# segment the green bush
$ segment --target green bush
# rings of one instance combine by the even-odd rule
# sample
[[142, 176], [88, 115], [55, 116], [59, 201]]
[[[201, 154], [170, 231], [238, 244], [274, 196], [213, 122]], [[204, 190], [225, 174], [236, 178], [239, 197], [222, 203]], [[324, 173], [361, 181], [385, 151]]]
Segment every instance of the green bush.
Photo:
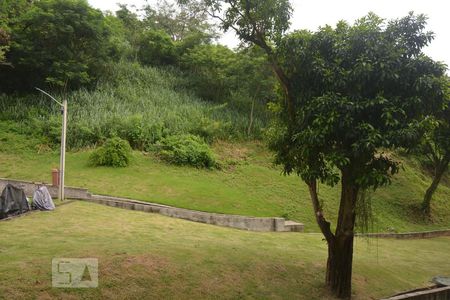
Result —
[[180, 135], [170, 136], [161, 140], [159, 144], [159, 155], [165, 160], [171, 163], [179, 165], [188, 165], [200, 168], [211, 168], [217, 165], [213, 152], [209, 147], [200, 137], [188, 134], [186, 135]]
[[91, 155], [89, 159], [91, 165], [98, 166], [127, 167], [131, 159], [131, 148], [128, 141], [116, 137], [109, 139], [100, 147], [95, 150]]

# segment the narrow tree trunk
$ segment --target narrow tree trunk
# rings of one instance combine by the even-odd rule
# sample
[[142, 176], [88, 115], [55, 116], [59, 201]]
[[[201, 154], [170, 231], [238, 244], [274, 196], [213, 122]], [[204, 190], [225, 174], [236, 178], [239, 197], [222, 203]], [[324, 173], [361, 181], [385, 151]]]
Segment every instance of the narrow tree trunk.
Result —
[[347, 170], [342, 172], [342, 187], [339, 214], [334, 243], [329, 246], [329, 255], [327, 265], [327, 269], [326, 280], [327, 284], [335, 295], [340, 298], [350, 298], [351, 294], [352, 265], [353, 257], [353, 246], [355, 219], [355, 211], [358, 189], [353, 183], [350, 178], [351, 174]]
[[431, 202], [433, 195], [435, 192], [441, 180], [443, 175], [447, 169], [449, 164], [450, 159], [450, 155], [446, 155], [439, 163], [435, 171], [435, 174], [432, 182], [430, 186], [427, 190], [424, 197], [422, 204], [422, 209], [425, 215], [429, 217], [431, 214]]
[[253, 122], [254, 107], [255, 103], [255, 99], [253, 99], [251, 108], [250, 119], [248, 128], [247, 132], [247, 136], [250, 136], [252, 126]]

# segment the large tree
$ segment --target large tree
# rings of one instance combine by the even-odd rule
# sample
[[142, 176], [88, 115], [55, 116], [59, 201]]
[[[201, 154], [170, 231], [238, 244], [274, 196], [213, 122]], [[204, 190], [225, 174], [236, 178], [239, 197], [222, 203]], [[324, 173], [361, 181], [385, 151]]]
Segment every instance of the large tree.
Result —
[[[420, 123], [423, 118], [436, 114], [445, 102], [445, 68], [424, 55], [421, 50], [432, 40], [432, 34], [424, 31], [425, 17], [411, 14], [402, 19], [386, 22], [372, 13], [350, 26], [342, 21], [334, 28], [326, 26], [313, 33], [306, 31], [295, 32], [285, 37], [277, 49], [281, 65], [291, 83], [291, 92], [296, 110], [294, 120], [288, 116], [288, 108], [281, 101], [277, 130], [271, 146], [277, 152], [276, 161], [283, 165], [286, 173], [297, 173], [308, 186], [317, 222], [328, 244], [327, 283], [338, 297], [349, 297], [351, 293], [351, 282], [354, 232], [356, 218], [365, 216], [365, 211], [358, 211], [359, 207], [367, 207], [365, 196], [379, 187], [390, 184], [392, 176], [399, 171], [399, 163], [389, 154], [394, 150], [400, 148], [410, 149], [418, 143], [422, 134]], [[335, 231], [322, 210], [325, 199], [319, 199], [317, 187], [319, 181], [332, 186], [341, 183], [341, 196]]]
[[272, 69], [279, 82], [289, 109], [289, 114], [293, 119], [294, 115], [294, 100], [291, 94], [291, 84], [284, 71], [280, 66], [274, 46], [280, 42], [285, 32], [289, 29], [292, 12], [292, 7], [289, 0], [178, 0], [179, 3], [183, 4], [195, 2], [200, 3], [206, 8], [209, 15], [219, 21], [220, 26], [224, 31], [233, 30], [241, 41], [245, 44], [252, 44], [261, 48], [265, 53]]
[[26, 12], [31, 5], [32, 1], [30, 0], [2, 0], [0, 3], [0, 65], [6, 65], [10, 67], [13, 66], [6, 61], [6, 55], [10, 48], [11, 40], [11, 27], [14, 27], [17, 23], [20, 16]]
[[177, 59], [175, 44], [167, 33], [161, 30], [147, 30], [142, 33], [141, 38], [138, 45], [139, 45], [137, 56], [140, 62], [145, 65], [161, 66], [162, 65], [172, 65], [176, 63]]
[[117, 18], [120, 22], [123, 28], [125, 35], [125, 39], [128, 43], [130, 48], [128, 52], [127, 58], [137, 60], [138, 58], [139, 47], [142, 42], [142, 35], [145, 27], [143, 22], [139, 18], [137, 11], [134, 7], [129, 8], [126, 4], [119, 4], [119, 10], [116, 11], [115, 14]]
[[36, 85], [48, 84], [55, 87], [61, 87], [67, 84], [71, 87], [77, 87], [91, 82], [103, 61], [107, 59], [108, 49], [108, 31], [104, 21], [104, 17], [101, 12], [89, 6], [86, 0], [41, 0], [32, 3], [26, 11], [19, 16], [15, 22], [10, 22], [11, 34], [11, 46], [7, 58], [14, 66], [13, 70], [0, 72], [2, 87], [13, 90], [31, 88]]
[[179, 41], [184, 40], [192, 36], [200, 36], [205, 40], [209, 40], [216, 37], [216, 26], [210, 22], [208, 15], [205, 10], [204, 5], [200, 2], [189, 2], [179, 3], [176, 6], [176, 1], [160, 0], [155, 6], [148, 4], [143, 7], [144, 15], [143, 21], [147, 28], [162, 30], [171, 36], [173, 41]]
[[[237, 58], [234, 65], [229, 66], [232, 83], [232, 96], [236, 106], [239, 105], [238, 109], [245, 111], [249, 110], [249, 124], [246, 135], [251, 136], [253, 128], [254, 116], [256, 113], [260, 115], [267, 115], [267, 104], [272, 101], [277, 97], [274, 87], [276, 86], [276, 79], [272, 72], [263, 50], [256, 46], [250, 46], [237, 50]], [[235, 99], [240, 99], [239, 103]]]
[[220, 102], [226, 101], [230, 95], [232, 84], [232, 75], [230, 71], [230, 67], [236, 64], [237, 56], [233, 51], [226, 47], [221, 45], [199, 45], [189, 50], [181, 57], [180, 64], [182, 68], [189, 71], [191, 87], [198, 95], [205, 100]]
[[[224, 30], [234, 29], [241, 40], [258, 45], [265, 51], [284, 93], [277, 107], [278, 123], [273, 129], [271, 146], [276, 152], [276, 161], [283, 165], [286, 173], [297, 173], [308, 186], [317, 222], [328, 244], [328, 256], [326, 282], [334, 294], [343, 298], [350, 297], [355, 222], [358, 215], [357, 207], [363, 207], [366, 191], [390, 184], [391, 176], [398, 172], [398, 163], [389, 155], [389, 151], [401, 147], [410, 148], [420, 140], [420, 120], [427, 114], [432, 114], [443, 105], [444, 97], [442, 85], [443, 67], [422, 54], [422, 50], [433, 38], [433, 34], [425, 31], [425, 17], [412, 15], [387, 23], [374, 15], [361, 19], [352, 27], [341, 21], [335, 29], [327, 26], [315, 33], [300, 31], [285, 36], [284, 32], [288, 29], [291, 12], [289, 1], [264, 0], [204, 0], [210, 9], [210, 14], [221, 21]], [[341, 197], [335, 232], [323, 212], [323, 199], [319, 199], [317, 182], [333, 185], [341, 183]]]

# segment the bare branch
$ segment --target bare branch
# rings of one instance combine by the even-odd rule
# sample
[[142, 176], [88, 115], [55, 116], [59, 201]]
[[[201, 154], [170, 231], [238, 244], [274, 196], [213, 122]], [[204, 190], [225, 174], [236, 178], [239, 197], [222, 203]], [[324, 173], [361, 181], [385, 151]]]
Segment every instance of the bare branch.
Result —
[[330, 222], [327, 221], [324, 216], [317, 192], [317, 182], [318, 181], [314, 180], [307, 183], [309, 190], [313, 206], [313, 209], [315, 214], [316, 220], [326, 240], [329, 245], [333, 244], [335, 240], [335, 237], [331, 230]]

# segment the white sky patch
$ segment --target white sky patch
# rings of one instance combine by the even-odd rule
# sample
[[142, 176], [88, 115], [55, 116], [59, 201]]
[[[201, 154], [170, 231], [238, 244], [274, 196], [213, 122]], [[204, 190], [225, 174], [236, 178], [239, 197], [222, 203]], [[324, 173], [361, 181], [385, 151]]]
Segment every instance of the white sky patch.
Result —
[[[425, 53], [434, 59], [445, 63], [450, 66], [450, 1], [442, 0], [342, 0], [338, 1], [334, 0], [291, 0], [294, 10], [294, 14], [291, 20], [291, 30], [300, 29], [308, 29], [314, 31], [319, 27], [327, 24], [334, 25], [340, 20], [344, 20], [350, 23], [372, 11], [381, 17], [387, 19], [393, 19], [405, 16], [411, 11], [418, 13], [422, 13], [428, 16], [428, 25], [427, 29], [435, 33], [435, 39], [427, 49], [425, 49]], [[114, 11], [118, 9], [117, 3], [124, 3], [130, 5], [135, 5], [138, 9], [148, 2], [144, 0], [88, 0], [91, 5], [104, 11], [107, 10]], [[233, 32], [228, 32], [220, 39], [220, 43], [227, 45], [233, 49], [239, 42]], [[149, 3], [155, 3], [157, 0], [150, 0]]]

